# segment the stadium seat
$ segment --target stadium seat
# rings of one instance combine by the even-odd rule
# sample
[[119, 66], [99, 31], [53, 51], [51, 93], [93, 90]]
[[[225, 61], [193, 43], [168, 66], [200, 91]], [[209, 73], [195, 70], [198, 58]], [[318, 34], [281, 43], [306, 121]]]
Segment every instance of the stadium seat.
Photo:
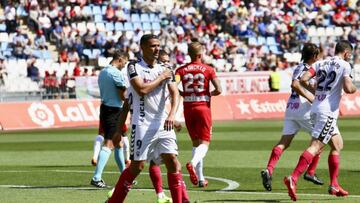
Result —
[[151, 30], [151, 24], [148, 22], [144, 22], [143, 24], [142, 22], [142, 27], [144, 31], [148, 31]]
[[105, 5], [104, 4], [101, 8], [101, 14], [103, 15], [107, 14], [106, 13], [107, 6]]
[[256, 46], [257, 45], [257, 41], [255, 37], [249, 37], [248, 40], [248, 44], [251, 45]]
[[112, 22], [107, 22], [105, 26], [106, 27], [106, 31], [109, 31], [107, 32], [112, 31], [115, 29], [114, 23]]
[[105, 24], [103, 22], [100, 22], [96, 23], [96, 29], [101, 32], [105, 32], [106, 31]]
[[99, 57], [97, 63], [98, 61], [98, 66], [100, 67], [104, 67], [109, 64], [107, 58], [105, 57]]
[[135, 13], [133, 14], [131, 14], [131, 22], [135, 23], [136, 22], [141, 22], [141, 20], [139, 14]]
[[131, 1], [129, 0], [122, 0], [121, 2], [120, 0], [122, 8], [126, 8], [124, 9], [129, 10], [131, 9]]
[[77, 29], [79, 32], [80, 36], [83, 36], [87, 31], [87, 27], [85, 22], [79, 22], [77, 25]]
[[95, 15], [94, 18], [94, 22], [96, 23], [103, 22], [103, 18], [102, 15]]
[[143, 13], [143, 15], [142, 13], [140, 17], [141, 21], [142, 22], [144, 23], [145, 22], [151, 22], [150, 19], [149, 15], [147, 13]]
[[159, 16], [154, 13], [150, 13], [149, 16], [150, 23], [151, 22], [160, 22], [160, 20]]
[[351, 28], [350, 26], [345, 26], [347, 27], [343, 27], [344, 31], [344, 35], [347, 36], [348, 36], [349, 32], [350, 34]]
[[18, 59], [17, 62], [17, 68], [16, 66], [17, 75], [21, 77], [26, 77], [27, 75], [27, 61], [24, 59]]
[[269, 47], [270, 51], [275, 54], [281, 54], [281, 52], [276, 45], [273, 45]]
[[141, 30], [143, 29], [141, 23], [139, 22], [135, 22], [137, 23], [133, 23], [133, 29], [136, 30], [138, 29]]
[[0, 50], [2, 51], [6, 51], [8, 47], [8, 44], [10, 43], [6, 42], [1, 42], [1, 49]]
[[152, 30], [155, 31], [160, 31], [161, 29], [160, 23], [156, 22], [152, 22]]
[[320, 41], [319, 37], [314, 36], [310, 38], [311, 43], [313, 43], [317, 45], [321, 44], [320, 43]]
[[266, 45], [270, 46], [273, 45], [277, 45], [276, 41], [274, 37], [267, 37], [266, 40]]
[[96, 5], [93, 5], [92, 8], [92, 14], [96, 16], [96, 15], [100, 15], [101, 17], [102, 14], [101, 7]]
[[266, 39], [265, 38], [260, 36], [260, 37], [257, 38], [257, 45], [262, 45], [266, 44]]
[[116, 22], [115, 25], [115, 30], [118, 31], [124, 31], [124, 28], [123, 23], [119, 22]]
[[87, 26], [87, 30], [88, 28], [91, 34], [92, 32], [92, 34], [96, 32], [96, 28], [95, 23], [91, 22], [88, 22], [86, 28]]
[[6, 24], [2, 24], [4, 23], [0, 24], [0, 32], [5, 32], [6, 30]]
[[335, 27], [334, 32], [335, 36], [342, 36], [344, 33], [344, 31], [342, 27]]
[[100, 55], [101, 57], [101, 50], [99, 49], [93, 49], [92, 52], [92, 58], [95, 59], [99, 57]]
[[321, 36], [319, 37], [323, 36], [326, 36], [325, 29], [324, 27], [318, 27], [316, 33], [317, 31], [317, 36]]
[[310, 26], [308, 29], [308, 33], [309, 37], [318, 36], [317, 31], [315, 26]]
[[267, 45], [263, 45], [261, 48], [262, 52], [266, 54], [270, 53], [269, 52], [269, 47]]
[[90, 6], [84, 6], [83, 9], [83, 11], [82, 11], [85, 16], [92, 16], [93, 15], [92, 10]]
[[133, 24], [129, 22], [125, 22], [124, 25], [124, 30], [127, 31], [134, 31]]
[[84, 49], [83, 52], [83, 54], [89, 56], [87, 57], [92, 58], [92, 54], [91, 49]]
[[2, 32], [0, 34], [0, 42], [10, 42], [12, 41], [9, 41], [9, 37], [8, 33]]
[[28, 16], [28, 14], [23, 6], [18, 6], [16, 10], [16, 15], [21, 17]]

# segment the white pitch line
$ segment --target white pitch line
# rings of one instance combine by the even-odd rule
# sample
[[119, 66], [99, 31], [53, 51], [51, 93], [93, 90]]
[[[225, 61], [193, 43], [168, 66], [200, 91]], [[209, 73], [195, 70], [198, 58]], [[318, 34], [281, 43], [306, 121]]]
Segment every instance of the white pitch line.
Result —
[[[238, 182], [231, 180], [223, 178], [214, 177], [208, 176], [206, 176], [204, 177], [210, 180], [214, 180], [226, 183], [229, 186], [217, 191], [230, 191], [234, 190], [240, 186], [240, 185]], [[76, 170], [45, 170], [46, 171], [62, 173], [88, 173], [92, 174], [93, 172], [94, 171]], [[35, 171], [18, 171], [13, 170], [9, 171], [0, 171], [1, 172], [37, 172]], [[119, 172], [109, 171], [105, 172], [102, 173], [111, 174], [119, 174]], [[140, 174], [148, 175], [150, 173], [144, 172]], [[183, 176], [190, 176], [187, 174], [183, 174]], [[164, 172], [162, 175], [166, 175]], [[41, 171], [45, 171], [43, 170], [41, 170]]]
[[[111, 189], [109, 188], [101, 189], [93, 187], [75, 187], [77, 186], [71, 187], [72, 186], [66, 187], [61, 187], [51, 186], [47, 187], [39, 186], [19, 185], [0, 185], [0, 188], [11, 188], [15, 189], [19, 188], [24, 189], [50, 189], [71, 190], [102, 190]], [[247, 195], [245, 194], [252, 195], [262, 195], [266, 196], [273, 195], [277, 195], [288, 196], [288, 194], [286, 193], [263, 192], [254, 192], [234, 191], [216, 191], [216, 193], [227, 194], [242, 194]], [[328, 197], [333, 197], [327, 194], [310, 194], [298, 193], [297, 196]], [[209, 193], [208, 191], [198, 190], [187, 190], [187, 192], [192, 193]], [[153, 189], [141, 189], [137, 188], [139, 189], [132, 189], [132, 191], [140, 191], [153, 192]], [[360, 195], [350, 195], [345, 198], [360, 198]], [[166, 190], [164, 191], [168, 191], [170, 190]]]

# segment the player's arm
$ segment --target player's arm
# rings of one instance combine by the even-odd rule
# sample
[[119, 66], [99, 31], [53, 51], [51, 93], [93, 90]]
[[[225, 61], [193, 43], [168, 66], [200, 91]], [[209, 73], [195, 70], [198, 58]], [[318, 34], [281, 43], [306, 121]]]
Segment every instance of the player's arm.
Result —
[[311, 103], [313, 102], [314, 98], [315, 98], [313, 94], [312, 95], [309, 91], [305, 91], [303, 87], [300, 83], [299, 80], [293, 80], [291, 86], [292, 89], [299, 95], [305, 98]]
[[345, 93], [350, 94], [352, 94], [356, 92], [357, 90], [356, 86], [353, 84], [352, 80], [349, 76], [345, 76], [343, 82], [343, 91], [344, 89]]
[[125, 101], [126, 99], [126, 93], [127, 95], [126, 87], [122, 86], [124, 87], [118, 87], [118, 94], [121, 100]]
[[167, 119], [165, 120], [164, 127], [165, 130], [172, 130], [174, 125], [175, 115], [178, 109], [179, 105], [179, 93], [177, 88], [176, 83], [173, 82], [168, 84], [168, 88], [170, 95], [170, 102], [171, 104], [169, 113]]
[[135, 91], [141, 96], [143, 96], [147, 94], [152, 91], [164, 81], [172, 77], [172, 73], [171, 70], [167, 69], [165, 69], [156, 79], [148, 83], [145, 83], [142, 78], [137, 76], [132, 78], [131, 78], [130, 82]]
[[213, 96], [216, 96], [221, 94], [222, 93], [222, 89], [220, 84], [220, 80], [217, 78], [213, 78], [212, 80], [211, 78], [211, 83], [212, 83], [215, 89], [210, 93], [212, 97]]
[[314, 69], [311, 67], [310, 69], [303, 74], [300, 78], [300, 84], [307, 89], [310, 90], [313, 88], [314, 88], [310, 83], [310, 79], [314, 77], [316, 73]]

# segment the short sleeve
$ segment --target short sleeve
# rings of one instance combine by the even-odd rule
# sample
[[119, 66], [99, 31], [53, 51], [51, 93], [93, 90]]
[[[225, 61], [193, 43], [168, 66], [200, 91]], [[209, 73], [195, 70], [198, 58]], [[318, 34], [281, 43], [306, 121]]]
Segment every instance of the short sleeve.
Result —
[[214, 70], [214, 68], [209, 68], [210, 72], [209, 73], [209, 79], [211, 80], [217, 78], [216, 74]]
[[121, 88], [126, 88], [126, 86], [123, 74], [119, 71], [116, 71], [113, 75], [114, 82], [116, 86], [116, 87]]
[[351, 65], [350, 64], [346, 62], [345, 64], [344, 62], [344, 66], [343, 77], [348, 76], [350, 77], [351, 73]]

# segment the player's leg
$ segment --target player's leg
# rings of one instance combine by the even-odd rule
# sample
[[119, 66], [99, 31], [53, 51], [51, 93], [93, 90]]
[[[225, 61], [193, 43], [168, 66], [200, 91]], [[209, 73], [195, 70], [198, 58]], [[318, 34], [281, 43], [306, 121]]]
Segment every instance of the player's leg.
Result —
[[166, 203], [171, 202], [171, 198], [167, 197], [164, 192], [163, 190], [163, 186], [161, 174], [161, 170], [159, 165], [157, 164], [152, 160], [150, 161], [149, 172], [150, 178], [152, 182], [154, 188], [158, 199], [157, 202], [158, 203]]
[[178, 149], [176, 142], [176, 136], [173, 130], [170, 131], [160, 130], [159, 134], [159, 138], [156, 145], [156, 148], [154, 148], [154, 153], [157, 157], [160, 156], [166, 166], [167, 170], [168, 185], [171, 193], [172, 199], [174, 203], [181, 203], [190, 202], [186, 191], [186, 187], [182, 177], [181, 170], [181, 165], [177, 158], [178, 153], [177, 149]]
[[105, 138], [104, 145], [101, 149], [100, 154], [99, 152], [98, 162], [95, 169], [94, 174], [94, 175], [91, 181], [91, 185], [101, 188], [105, 188], [106, 186], [105, 182], [102, 179], [102, 174], [106, 164], [111, 154], [111, 150], [113, 149], [113, 145], [111, 140]]
[[[322, 180], [318, 178], [315, 172], [317, 166], [320, 158], [320, 155], [323, 150], [320, 150], [320, 152], [314, 156], [314, 157], [307, 170], [304, 174], [304, 179], [318, 185], [322, 185], [324, 184]], [[310, 119], [304, 119], [306, 120], [301, 120], [297, 122], [301, 125], [301, 128], [303, 129], [311, 135], [311, 134], [313, 127], [313, 121]]]
[[328, 161], [330, 180], [330, 185], [328, 190], [329, 194], [339, 196], [347, 196], [349, 193], [343, 189], [341, 187], [338, 182], [337, 178], [339, 173], [340, 165], [340, 151], [342, 150], [343, 146], [343, 141], [342, 137], [339, 133], [335, 133], [337, 134], [333, 135], [329, 143], [331, 147], [330, 153], [329, 154]]
[[178, 203], [189, 202], [189, 199], [186, 192], [184, 182], [182, 178], [181, 170], [181, 166], [178, 160], [177, 159], [176, 154], [166, 154], [162, 153], [161, 156], [166, 166], [167, 170], [168, 183], [169, 189], [171, 193], [173, 203]]
[[121, 132], [116, 132], [113, 138], [112, 139], [114, 146], [114, 158], [116, 163], [118, 167], [120, 172], [123, 172], [125, 169], [125, 159], [123, 150], [123, 146], [122, 137], [123, 137]]
[[104, 140], [104, 132], [101, 123], [101, 121], [99, 121], [98, 134], [95, 138], [93, 148], [93, 157], [91, 161], [92, 165], [95, 166], [96, 166], [98, 158], [101, 148], [102, 145]]
[[273, 171], [276, 165], [282, 154], [290, 145], [295, 135], [299, 130], [300, 129], [300, 125], [295, 121], [297, 120], [289, 119], [285, 119], [282, 134], [282, 136], [279, 141], [273, 148], [270, 156], [268, 162], [266, 169], [262, 170], [261, 172], [261, 176], [263, 185], [266, 190], [271, 191], [272, 189], [272, 177]]
[[[198, 106], [194, 108], [192, 113], [197, 115], [196, 120], [192, 120], [191, 130], [189, 130], [190, 137], [192, 138], [194, 150], [193, 151], [193, 155], [192, 159], [186, 166], [189, 172], [191, 181], [194, 185], [200, 184], [199, 186], [203, 187], [207, 185], [206, 181], [202, 173], [203, 169], [203, 164], [197, 165], [203, 160], [206, 155], [209, 148], [211, 138], [212, 124], [211, 111], [209, 107], [205, 106]], [[193, 174], [193, 169], [197, 167], [196, 176], [198, 176], [198, 182], [195, 180], [195, 176]], [[201, 175], [201, 180], [199, 177]]]
[[129, 167], [124, 170], [119, 178], [117, 183], [116, 184], [114, 191], [111, 197], [108, 202], [111, 203], [123, 203], [128, 193], [132, 186], [132, 184], [135, 179], [140, 173], [143, 169], [145, 164], [145, 161], [132, 161]]

